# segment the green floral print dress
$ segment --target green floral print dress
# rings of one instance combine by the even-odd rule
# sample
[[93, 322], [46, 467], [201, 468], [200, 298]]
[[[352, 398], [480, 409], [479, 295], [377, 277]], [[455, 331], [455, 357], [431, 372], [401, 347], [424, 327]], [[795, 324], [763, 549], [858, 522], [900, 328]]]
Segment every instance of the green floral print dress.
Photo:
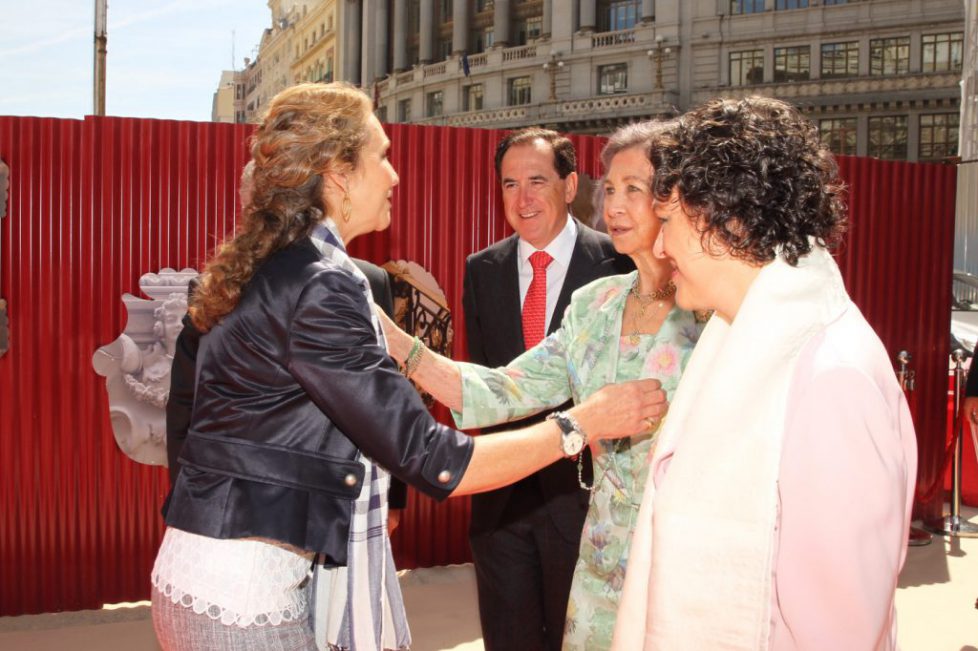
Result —
[[[637, 272], [600, 279], [574, 292], [560, 329], [503, 368], [494, 369], [458, 362], [463, 382], [463, 411], [453, 412], [458, 428], [483, 427], [520, 418], [561, 404], [570, 398], [579, 403], [608, 383], [645, 378], [659, 379], [670, 401], [702, 327], [691, 313], [673, 307], [656, 334], [621, 337], [621, 320], [628, 292], [634, 283]], [[592, 651], [610, 648], [618, 601], [623, 585], [629, 544], [648, 471], [647, 463], [657, 432], [616, 441], [602, 441], [593, 446], [594, 486], [583, 531], [570, 596], [563, 649]]]

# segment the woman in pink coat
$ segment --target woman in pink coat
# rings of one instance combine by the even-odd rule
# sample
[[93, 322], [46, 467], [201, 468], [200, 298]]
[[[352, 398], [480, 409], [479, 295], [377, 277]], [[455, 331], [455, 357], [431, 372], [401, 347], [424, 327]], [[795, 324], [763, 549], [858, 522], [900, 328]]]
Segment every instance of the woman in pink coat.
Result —
[[866, 650], [896, 648], [895, 588], [905, 554], [916, 469], [915, 437], [908, 408], [881, 342], [848, 295], [830, 249], [840, 241], [846, 223], [837, 166], [811, 123], [784, 101], [756, 97], [742, 100], [713, 100], [682, 117], [673, 144], [653, 151], [656, 212], [662, 223], [655, 252], [672, 262], [677, 304], [687, 310], [714, 310], [677, 389], [652, 459], [615, 632], [615, 649]]

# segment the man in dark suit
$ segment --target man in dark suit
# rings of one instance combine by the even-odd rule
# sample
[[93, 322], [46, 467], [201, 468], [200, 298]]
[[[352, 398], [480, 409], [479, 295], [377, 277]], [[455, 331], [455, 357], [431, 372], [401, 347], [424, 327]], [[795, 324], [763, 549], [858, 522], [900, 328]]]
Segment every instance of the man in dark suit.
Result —
[[[496, 151], [495, 168], [501, 183], [505, 217], [517, 233], [467, 258], [463, 300], [469, 355], [473, 362], [492, 367], [505, 365], [558, 327], [574, 290], [600, 277], [631, 271], [631, 261], [616, 254], [609, 238], [567, 215], [577, 190], [576, 156], [572, 143], [554, 131], [532, 128], [510, 134], [501, 141]], [[470, 540], [476, 571], [483, 638], [487, 651], [560, 649], [569, 592], [590, 493], [579, 485], [578, 464], [566, 458], [511, 486], [472, 497]], [[588, 454], [580, 461], [585, 480], [589, 480], [592, 465]]]

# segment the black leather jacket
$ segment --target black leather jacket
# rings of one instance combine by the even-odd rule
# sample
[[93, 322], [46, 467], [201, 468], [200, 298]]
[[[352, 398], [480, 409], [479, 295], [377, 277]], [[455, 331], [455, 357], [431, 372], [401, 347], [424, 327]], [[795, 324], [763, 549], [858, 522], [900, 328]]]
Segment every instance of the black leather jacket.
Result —
[[166, 507], [166, 524], [182, 530], [217, 538], [266, 537], [325, 554], [329, 563], [345, 565], [352, 504], [363, 484], [362, 467], [355, 459], [358, 449], [407, 483], [433, 497], [444, 498], [456, 487], [471, 458], [473, 442], [469, 437], [434, 421], [416, 391], [377, 342], [363, 290], [351, 274], [326, 261], [308, 239], [302, 239], [270, 257], [248, 283], [235, 310], [201, 338], [197, 361], [197, 387], [189, 433], [180, 453], [180, 469]]

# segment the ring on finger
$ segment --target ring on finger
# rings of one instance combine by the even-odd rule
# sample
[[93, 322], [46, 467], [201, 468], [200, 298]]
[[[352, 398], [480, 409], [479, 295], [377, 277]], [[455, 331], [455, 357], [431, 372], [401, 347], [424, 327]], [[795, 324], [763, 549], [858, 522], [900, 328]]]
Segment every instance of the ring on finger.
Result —
[[645, 420], [647, 427], [648, 431], [653, 431], [658, 426], [659, 420], [657, 417], [646, 417]]

